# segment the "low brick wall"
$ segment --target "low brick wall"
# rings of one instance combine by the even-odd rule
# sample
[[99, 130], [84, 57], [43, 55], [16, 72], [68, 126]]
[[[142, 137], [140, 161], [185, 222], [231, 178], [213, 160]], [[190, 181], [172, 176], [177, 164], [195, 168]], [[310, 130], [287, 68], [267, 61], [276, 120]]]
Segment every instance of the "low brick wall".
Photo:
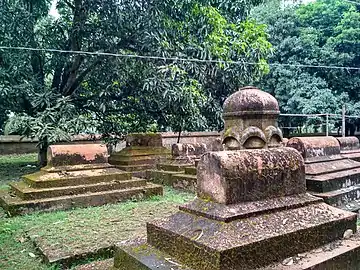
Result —
[[[36, 139], [24, 138], [18, 135], [4, 135], [0, 137], [0, 155], [18, 154], [35, 153], [37, 152], [37, 146], [38, 140]], [[72, 140], [69, 142], [60, 142], [55, 144], [75, 144], [82, 143], [80, 144], [93, 143], [99, 143], [102, 141], [100, 140], [101, 136], [99, 135], [93, 135], [95, 136], [87, 135], [77, 135], [72, 137]]]

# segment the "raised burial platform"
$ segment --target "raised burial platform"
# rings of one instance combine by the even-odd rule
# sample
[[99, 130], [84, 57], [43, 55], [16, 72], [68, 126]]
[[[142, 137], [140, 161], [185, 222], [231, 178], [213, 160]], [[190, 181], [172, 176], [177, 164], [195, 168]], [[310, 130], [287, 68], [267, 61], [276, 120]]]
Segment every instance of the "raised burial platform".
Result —
[[133, 178], [131, 173], [122, 171], [109, 164], [106, 145], [96, 144], [85, 144], [83, 145], [53, 145], [48, 148], [48, 165], [37, 172], [33, 174], [23, 176], [22, 181], [10, 183], [10, 189], [8, 192], [4, 191], [0, 193], [0, 204], [9, 215], [25, 214], [36, 211], [46, 212], [48, 211], [63, 210], [78, 207], [97, 206], [109, 203], [114, 203], [134, 198], [141, 198], [153, 195], [158, 195], [162, 194], [162, 187], [151, 183], [147, 183], [144, 179]]
[[341, 155], [345, 157], [356, 161], [360, 161], [360, 150], [359, 139], [356, 137], [337, 137], [338, 143], [339, 141], [340, 147]]
[[323, 198], [328, 204], [344, 209], [357, 212], [360, 208], [359, 200], [360, 198], [360, 162], [348, 158], [343, 156], [340, 151], [340, 145], [336, 137], [299, 137], [291, 138], [287, 144], [287, 146], [297, 149], [301, 154], [305, 160], [305, 165], [307, 189], [313, 195]]
[[[356, 230], [357, 214], [327, 205], [322, 199], [306, 193], [306, 186], [304, 160], [294, 148], [281, 147], [282, 136], [275, 127], [278, 113], [278, 102], [270, 95], [255, 88], [244, 88], [230, 96], [224, 103], [225, 128], [224, 139], [226, 149], [232, 148], [237, 151], [208, 152], [202, 156], [197, 168], [197, 200], [180, 207], [180, 211], [166, 218], [147, 223], [147, 242], [123, 243], [117, 245], [114, 261], [114, 269], [122, 270], [137, 269], [160, 269], [227, 270], [268, 269], [281, 262], [294, 260], [287, 269], [326, 269], [316, 267], [320, 264], [328, 269], [359, 269], [360, 241], [354, 236], [344, 249], [338, 250], [331, 256], [321, 249], [317, 253], [317, 258], [303, 267], [295, 260], [301, 253], [309, 255], [325, 245], [336, 247], [343, 236], [350, 237]], [[344, 265], [352, 268], [335, 268]]]
[[[172, 159], [169, 159], [165, 162], [157, 164], [156, 169], [146, 171], [146, 178], [150, 181], [154, 183], [171, 186], [176, 189], [187, 190], [187, 191], [196, 192], [196, 169], [197, 163], [199, 159], [205, 152], [209, 151], [208, 146], [205, 144], [193, 143], [195, 144], [174, 144], [172, 147]], [[220, 140], [217, 140], [212, 143], [210, 147], [215, 148], [215, 150], [221, 150], [220, 147], [221, 147]]]
[[146, 170], [156, 168], [156, 164], [157, 164], [171, 157], [171, 151], [163, 146], [163, 138], [161, 133], [136, 133], [134, 134], [129, 134], [126, 138], [126, 147], [120, 151], [112, 154], [109, 159], [109, 163], [113, 165], [122, 170], [130, 172], [137, 177], [145, 178], [146, 174]]

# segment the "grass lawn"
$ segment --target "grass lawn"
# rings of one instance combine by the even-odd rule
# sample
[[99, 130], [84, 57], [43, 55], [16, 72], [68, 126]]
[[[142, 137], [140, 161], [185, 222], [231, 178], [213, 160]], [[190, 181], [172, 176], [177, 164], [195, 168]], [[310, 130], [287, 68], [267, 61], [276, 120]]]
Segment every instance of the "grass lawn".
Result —
[[[34, 245], [34, 241], [40, 249], [51, 258], [63, 257], [84, 252], [89, 252], [102, 247], [131, 238], [146, 236], [145, 222], [167, 216], [177, 211], [177, 206], [194, 198], [194, 194], [185, 193], [166, 188], [164, 197], [157, 196], [145, 201], [129, 201], [124, 203], [64, 211], [6, 218], [4, 212], [0, 209], [0, 270], [28, 270], [61, 269], [57, 264], [45, 264]], [[12, 156], [0, 157], [0, 183], [3, 185], [10, 181], [17, 180], [23, 174], [32, 172], [38, 168], [25, 167], [29, 164], [36, 164], [36, 155], [24, 155], [22, 156]]]

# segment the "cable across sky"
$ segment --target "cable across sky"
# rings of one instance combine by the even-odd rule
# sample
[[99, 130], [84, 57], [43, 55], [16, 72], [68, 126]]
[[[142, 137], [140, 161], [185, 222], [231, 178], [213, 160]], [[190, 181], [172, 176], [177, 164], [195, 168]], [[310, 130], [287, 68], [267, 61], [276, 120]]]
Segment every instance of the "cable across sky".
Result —
[[[14, 50], [33, 51], [37, 51], [57, 53], [78, 54], [82, 55], [101, 56], [106, 56], [126, 58], [132, 58], [154, 60], [172, 61], [189, 62], [209, 63], [230, 64], [238, 64], [257, 65], [259, 64], [254, 62], [240, 61], [236, 61], [214, 60], [208, 59], [186, 58], [171, 57], [151, 56], [145, 55], [127, 54], [123, 54], [104, 52], [75, 51], [70, 50], [52, 49], [42, 48], [22, 47], [18, 47], [0, 46], [0, 50]], [[356, 70], [360, 70], [360, 67], [354, 67], [321, 65], [296, 64], [276, 63], [269, 63], [269, 66], [284, 66], [291, 67], [314, 68], [335, 69]]]

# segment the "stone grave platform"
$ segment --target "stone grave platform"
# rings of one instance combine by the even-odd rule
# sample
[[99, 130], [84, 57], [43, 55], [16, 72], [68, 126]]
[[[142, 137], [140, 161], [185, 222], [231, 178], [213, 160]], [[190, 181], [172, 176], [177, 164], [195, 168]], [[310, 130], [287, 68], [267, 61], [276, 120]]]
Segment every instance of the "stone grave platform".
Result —
[[360, 208], [360, 162], [348, 158], [342, 155], [338, 138], [330, 137], [299, 137], [291, 138], [287, 144], [288, 147], [292, 147], [298, 150], [305, 160], [305, 165], [307, 189], [313, 195], [323, 198], [327, 204], [351, 211], [357, 212]]
[[[198, 199], [181, 207], [179, 212], [167, 218], [147, 223], [147, 242], [139, 243], [120, 243], [115, 250], [114, 269], [165, 269], [221, 270], [260, 269], [307, 251], [309, 256], [324, 245], [329, 245], [342, 238], [345, 232], [349, 230], [355, 232], [357, 215], [325, 204], [321, 199], [305, 193], [304, 166], [300, 157], [296, 159], [297, 151], [287, 148], [277, 151], [262, 150], [267, 152], [269, 159], [260, 158], [265, 152], [259, 151], [255, 156], [244, 150], [237, 152], [209, 153], [200, 161], [198, 169]], [[245, 177], [251, 170], [243, 166], [238, 170], [236, 164], [245, 164], [238, 161], [241, 157], [255, 167], [258, 160], [262, 160], [263, 169], [261, 178], [255, 181], [259, 171], [255, 170], [252, 177]], [[349, 251], [355, 252], [354, 258], [360, 254], [360, 241], [355, 241]], [[286, 167], [278, 163], [272, 164], [273, 160], [281, 160], [281, 156], [287, 156], [289, 161]], [[327, 264], [329, 259], [339, 264], [341, 255], [328, 257]], [[316, 253], [317, 257], [325, 258], [328, 254], [321, 250]], [[263, 187], [261, 183], [270, 183], [279, 188]], [[267, 167], [279, 167], [272, 172]], [[313, 261], [307, 270], [319, 262]], [[240, 172], [245, 172], [236, 178], [233, 177]], [[285, 170], [284, 176], [278, 172]], [[300, 269], [294, 267], [288, 269]], [[233, 158], [234, 162], [228, 161]], [[289, 158], [289, 154], [294, 156]]]
[[340, 147], [341, 155], [347, 158], [360, 162], [360, 150], [359, 139], [356, 137], [337, 137], [338, 143], [339, 141]]
[[109, 203], [114, 203], [134, 198], [141, 198], [153, 195], [162, 195], [162, 187], [151, 183], [147, 183], [144, 179], [133, 178], [131, 173], [120, 170], [108, 163], [108, 157], [106, 145], [96, 144], [85, 144], [83, 145], [53, 145], [48, 148], [48, 165], [38, 172], [28, 175], [22, 176], [22, 181], [10, 183], [10, 191], [4, 191], [0, 193], [0, 204], [10, 216], [38, 211], [43, 212], [68, 209], [78, 207], [97, 206]]
[[172, 158], [162, 163], [157, 164], [156, 169], [146, 171], [146, 178], [150, 181], [154, 183], [171, 186], [174, 188], [194, 192], [196, 191], [196, 169], [197, 163], [199, 159], [208, 149], [206, 144], [174, 144], [172, 147]]
[[171, 151], [163, 146], [162, 135], [158, 133], [150, 134], [137, 133], [133, 134], [129, 134], [126, 138], [126, 147], [122, 150], [118, 152], [112, 154], [109, 158], [109, 163], [116, 166], [118, 168], [125, 171], [131, 172], [133, 176], [145, 178], [146, 174], [146, 170], [148, 170], [156, 167], [156, 164], [162, 162], [167, 159], [171, 157]]
[[[329, 269], [344, 269], [335, 267], [346, 265], [353, 267], [345, 269], [359, 269], [360, 242], [356, 233], [357, 214], [328, 205], [320, 198], [306, 193], [305, 167], [303, 158], [294, 148], [281, 147], [282, 135], [276, 127], [276, 120], [279, 113], [278, 103], [271, 95], [252, 87], [246, 87], [233, 94], [225, 101], [224, 108], [225, 130], [223, 134], [225, 147], [232, 151], [207, 152], [201, 158], [197, 167], [197, 200], [180, 207], [179, 212], [165, 218], [147, 223], [147, 242], [131, 242], [119, 243], [116, 248], [113, 269], [121, 270], [136, 269], [153, 269], [234, 270], [265, 269], [286, 261], [295, 260], [300, 253], [310, 257], [318, 248], [317, 258], [303, 267], [297, 262], [286, 269], [323, 269], [324, 264]], [[338, 249], [330, 256], [322, 248], [326, 246], [337, 247], [343, 236], [354, 242], [344, 241], [346, 248]]]

